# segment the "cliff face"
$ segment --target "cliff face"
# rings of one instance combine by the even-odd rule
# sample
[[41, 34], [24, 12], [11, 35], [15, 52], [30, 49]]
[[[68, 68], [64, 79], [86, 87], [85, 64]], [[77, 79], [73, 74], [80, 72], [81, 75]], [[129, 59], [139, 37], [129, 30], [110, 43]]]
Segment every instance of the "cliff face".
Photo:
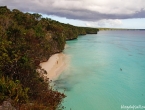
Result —
[[[32, 14], [28, 13], [24, 13], [16, 9], [10, 11], [7, 7], [3, 6], [5, 7], [0, 7], [0, 46], [3, 47], [0, 51], [1, 55], [0, 60], [4, 62], [4, 64], [2, 64], [1, 69], [6, 69], [6, 67], [10, 65], [6, 64], [5, 63], [5, 62], [9, 62], [14, 63], [31, 61], [31, 64], [36, 68], [37, 68], [40, 62], [48, 60], [48, 59], [51, 55], [55, 53], [62, 52], [64, 48], [66, 40], [70, 40], [75, 39], [79, 36], [77, 35], [93, 34], [98, 32], [98, 29], [94, 28], [83, 27], [79, 27], [73, 26], [69, 24], [60, 23], [60, 22], [52, 20], [48, 18], [42, 18], [41, 15], [40, 15], [36, 13]], [[5, 65], [7, 66], [2, 66]]]
[[[13, 11], [10, 10], [5, 6], [2, 7], [0, 7], [0, 62], [0, 81], [4, 81], [3, 85], [0, 85], [0, 88], [3, 86], [3, 87], [7, 86], [5, 82], [9, 83], [9, 80], [16, 86], [17, 86], [17, 82], [16, 84], [15, 81], [20, 81], [20, 87], [25, 90], [25, 88], [29, 88], [29, 90], [28, 94], [23, 96], [22, 98], [22, 94], [18, 94], [19, 97], [20, 95], [19, 101], [25, 103], [28, 96], [30, 100], [37, 100], [37, 98], [40, 103], [39, 98], [41, 94], [41, 97], [48, 95], [50, 97], [56, 96], [58, 97], [54, 97], [53, 101], [50, 99], [48, 99], [42, 103], [45, 107], [44, 103], [49, 102], [50, 102], [49, 105], [54, 107], [53, 109], [57, 107], [57, 105], [61, 103], [59, 102], [65, 97], [64, 95], [50, 89], [48, 91], [48, 84], [47, 84], [40, 78], [38, 74], [35, 70], [40, 67], [39, 66], [40, 62], [46, 61], [51, 55], [55, 53], [62, 52], [64, 48], [66, 40], [76, 39], [79, 35], [84, 35], [88, 33], [97, 33], [98, 29], [92, 28], [80, 27], [76, 27], [68, 24], [64, 24], [57, 21], [52, 20], [48, 18], [42, 18], [41, 15], [40, 15], [36, 13], [32, 14], [28, 13], [24, 13], [16, 9], [12, 10]], [[0, 104], [7, 96], [7, 98], [11, 98], [7, 92], [0, 89], [0, 90], [0, 94], [3, 94], [3, 99], [0, 98]], [[10, 79], [8, 80], [4, 80], [5, 78], [9, 78]], [[41, 92], [45, 90], [45, 94]], [[52, 94], [48, 94], [50, 90]], [[14, 96], [17, 96], [17, 94], [14, 94]]]

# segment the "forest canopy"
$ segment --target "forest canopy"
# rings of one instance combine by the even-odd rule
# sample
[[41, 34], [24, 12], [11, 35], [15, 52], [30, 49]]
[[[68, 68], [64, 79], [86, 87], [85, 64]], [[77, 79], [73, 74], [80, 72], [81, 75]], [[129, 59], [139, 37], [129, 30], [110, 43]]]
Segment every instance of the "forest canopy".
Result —
[[[41, 69], [39, 66], [40, 62], [47, 61], [51, 55], [63, 51], [65, 44], [66, 40], [75, 39], [80, 35], [91, 34], [97, 34], [98, 29], [94, 28], [82, 27], [78, 27], [67, 24], [61, 23], [57, 21], [47, 18], [43, 18], [40, 14], [36, 13], [31, 14], [29, 13], [24, 13], [16, 9], [10, 10], [5, 6], [1, 6], [0, 9], [0, 105], [4, 101], [10, 99], [12, 104], [17, 108], [21, 110], [31, 110], [37, 108], [37, 110], [41, 110], [45, 109], [54, 110], [57, 108], [62, 108], [61, 103], [65, 96], [64, 94], [52, 89], [49, 84], [49, 81], [42, 78], [36, 70], [37, 68]], [[34, 103], [31, 106], [30, 103]]]

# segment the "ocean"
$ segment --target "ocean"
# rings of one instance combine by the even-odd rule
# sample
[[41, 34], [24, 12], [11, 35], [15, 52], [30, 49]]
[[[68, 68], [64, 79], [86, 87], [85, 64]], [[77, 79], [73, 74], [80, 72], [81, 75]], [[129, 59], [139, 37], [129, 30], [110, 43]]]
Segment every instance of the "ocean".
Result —
[[145, 31], [134, 31], [128, 30], [130, 31], [99, 31], [98, 34], [91, 34], [80, 36], [75, 40], [67, 41], [67, 47], [64, 52], [69, 58], [69, 66], [60, 76], [55, 82], [56, 84], [56, 88], [60, 91], [65, 93], [67, 97], [64, 100], [62, 104], [65, 106], [65, 110], [128, 110], [133, 110], [133, 107], [137, 109], [145, 109]]

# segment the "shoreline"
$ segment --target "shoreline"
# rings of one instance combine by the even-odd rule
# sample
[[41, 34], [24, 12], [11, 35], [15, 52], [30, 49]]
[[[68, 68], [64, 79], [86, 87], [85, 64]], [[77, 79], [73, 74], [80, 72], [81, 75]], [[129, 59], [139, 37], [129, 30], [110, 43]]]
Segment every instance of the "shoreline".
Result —
[[60, 75], [66, 68], [67, 66], [67, 61], [66, 63], [67, 59], [67, 55], [66, 55], [63, 53], [56, 53], [58, 54], [53, 54], [48, 60], [48, 61], [40, 63], [41, 69], [44, 69], [47, 73], [48, 74], [43, 74], [44, 79], [46, 78], [50, 78], [48, 79], [53, 81], [57, 79]]

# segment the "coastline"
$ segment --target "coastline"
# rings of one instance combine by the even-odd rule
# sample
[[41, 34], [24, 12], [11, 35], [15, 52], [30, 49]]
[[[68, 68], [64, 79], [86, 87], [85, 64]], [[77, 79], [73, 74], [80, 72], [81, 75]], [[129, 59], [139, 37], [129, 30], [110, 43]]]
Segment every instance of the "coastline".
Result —
[[44, 79], [45, 78], [50, 78], [48, 79], [53, 81], [57, 79], [62, 72], [66, 69], [67, 65], [67, 55], [66, 55], [63, 53], [58, 53], [53, 55], [48, 59], [48, 61], [40, 63], [41, 69], [44, 69], [47, 73], [48, 74], [43, 74]]

